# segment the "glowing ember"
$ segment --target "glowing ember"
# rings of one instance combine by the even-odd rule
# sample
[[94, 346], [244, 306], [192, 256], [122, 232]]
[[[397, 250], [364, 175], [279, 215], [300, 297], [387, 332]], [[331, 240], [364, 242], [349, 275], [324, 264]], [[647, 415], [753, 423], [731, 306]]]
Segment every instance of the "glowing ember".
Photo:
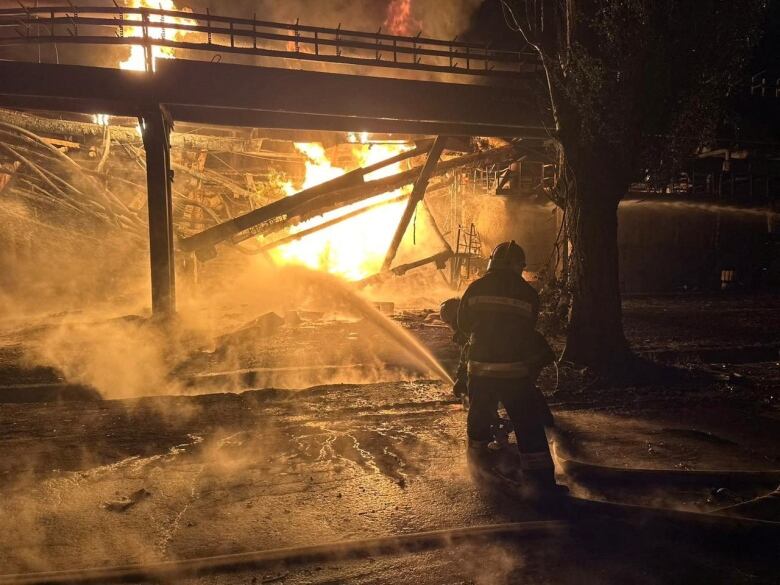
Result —
[[[406, 198], [373, 208], [352, 218], [271, 250], [270, 255], [279, 264], [300, 264], [339, 275], [350, 280], [359, 280], [379, 272], [386, 253], [406, 204]], [[347, 170], [333, 165], [320, 143], [295, 143], [296, 148], [307, 157], [304, 189], [311, 187], [344, 174]], [[354, 143], [348, 146], [360, 166], [367, 166], [379, 162], [411, 148], [409, 144], [374, 144], [358, 143], [358, 139], [368, 140], [367, 134], [356, 134]], [[362, 208], [401, 196], [411, 191], [411, 185], [327, 213], [307, 221], [290, 230], [293, 234]], [[401, 162], [380, 169], [365, 176], [366, 181], [375, 180], [401, 172]], [[297, 192], [290, 182], [282, 186], [289, 196]]]
[[[143, 47], [139, 45], [132, 45], [130, 57], [119, 64], [121, 69], [142, 71], [146, 70], [146, 61]], [[175, 4], [173, 0], [129, 0], [127, 6], [131, 8], [149, 8], [173, 11], [181, 10]], [[175, 50], [169, 47], [153, 46], [152, 51], [152, 66], [153, 70], [156, 59], [161, 58], [168, 59], [175, 58]], [[152, 14], [148, 16], [150, 22], [157, 23], [172, 22], [182, 24], [195, 24], [194, 22], [184, 19], [165, 17]], [[125, 35], [131, 37], [143, 37], [143, 26], [125, 27]], [[158, 40], [163, 38], [163, 29], [159, 27], [148, 27], [148, 36]], [[165, 30], [165, 37], [170, 40], [175, 40], [185, 33], [174, 30]], [[141, 21], [141, 15], [131, 15], [127, 21]]]
[[411, 36], [421, 29], [422, 23], [414, 19], [411, 14], [411, 0], [392, 0], [388, 6], [386, 19], [383, 26], [392, 34], [398, 35]]

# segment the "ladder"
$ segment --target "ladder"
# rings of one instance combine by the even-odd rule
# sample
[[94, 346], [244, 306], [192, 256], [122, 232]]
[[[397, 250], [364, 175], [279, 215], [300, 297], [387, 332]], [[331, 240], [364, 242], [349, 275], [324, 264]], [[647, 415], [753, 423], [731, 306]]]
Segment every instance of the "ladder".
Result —
[[450, 284], [457, 291], [463, 283], [470, 282], [480, 274], [485, 268], [485, 260], [482, 255], [481, 239], [475, 225], [471, 223], [468, 228], [459, 224], [455, 252], [451, 264], [451, 271]]

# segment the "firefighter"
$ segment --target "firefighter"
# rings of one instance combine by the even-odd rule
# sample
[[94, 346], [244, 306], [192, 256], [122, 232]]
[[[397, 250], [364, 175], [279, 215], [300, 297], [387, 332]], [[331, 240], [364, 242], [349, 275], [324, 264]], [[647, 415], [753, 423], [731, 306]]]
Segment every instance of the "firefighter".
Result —
[[[461, 299], [456, 297], [448, 299], [441, 303], [439, 313], [441, 320], [449, 326], [453, 332], [452, 341], [460, 347], [460, 353], [458, 365], [454, 379], [453, 394], [463, 402], [465, 409], [469, 408], [468, 385], [468, 373], [467, 369], [468, 361], [469, 338], [457, 328], [457, 314]], [[555, 354], [547, 341], [541, 333], [534, 331], [533, 363], [535, 367], [531, 371], [530, 379], [534, 385], [543, 368], [554, 362]], [[512, 431], [506, 420], [501, 418], [496, 412], [493, 428], [495, 443], [491, 443], [490, 448], [500, 448], [507, 444], [508, 432]], [[554, 427], [554, 418], [541, 391], [535, 386], [534, 398], [544, 413], [544, 427]]]
[[558, 492], [554, 477], [554, 466], [544, 430], [550, 412], [533, 382], [545, 364], [539, 353], [539, 342], [535, 327], [539, 309], [538, 293], [522, 278], [526, 254], [517, 243], [511, 241], [499, 244], [492, 253], [486, 274], [469, 285], [460, 302], [458, 313], [458, 330], [469, 337], [468, 376], [468, 389], [470, 404], [467, 420], [467, 431], [470, 454], [481, 457], [493, 440], [491, 428], [499, 401], [503, 404], [512, 423], [517, 440], [523, 484], [529, 495], [543, 497]]

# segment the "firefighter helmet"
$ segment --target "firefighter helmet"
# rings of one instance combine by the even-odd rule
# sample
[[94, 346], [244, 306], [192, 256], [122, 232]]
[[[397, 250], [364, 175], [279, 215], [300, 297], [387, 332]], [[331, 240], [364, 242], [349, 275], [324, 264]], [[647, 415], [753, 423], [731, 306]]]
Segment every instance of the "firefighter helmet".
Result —
[[440, 308], [440, 317], [443, 322], [450, 326], [453, 330], [457, 329], [457, 318], [460, 302], [460, 298], [450, 298], [441, 303]]
[[525, 253], [522, 247], [513, 240], [508, 242], [503, 242], [496, 246], [491, 255], [488, 266], [488, 270], [504, 268], [513, 268], [522, 270], [526, 264], [526, 260]]

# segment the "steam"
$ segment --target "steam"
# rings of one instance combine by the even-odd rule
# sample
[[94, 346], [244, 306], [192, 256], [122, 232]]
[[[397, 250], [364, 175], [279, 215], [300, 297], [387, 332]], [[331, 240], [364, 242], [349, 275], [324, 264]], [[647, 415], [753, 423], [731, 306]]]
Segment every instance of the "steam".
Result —
[[169, 393], [175, 390], [166, 379], [171, 356], [166, 356], [167, 343], [163, 331], [141, 318], [130, 318], [95, 323], [65, 322], [45, 336], [31, 348], [27, 356], [27, 363], [31, 366], [41, 364], [52, 366], [61, 372], [68, 382], [86, 385], [96, 388], [105, 396], [121, 398], [151, 394]]
[[[448, 381], [450, 376], [420, 343], [337, 277], [298, 266], [280, 267], [252, 258], [243, 274], [227, 286], [215, 284], [198, 297], [185, 298], [176, 321], [166, 324], [137, 315], [108, 319], [106, 314], [69, 314], [47, 322], [26, 349], [25, 364], [30, 367], [44, 365], [57, 369], [68, 382], [94, 387], [107, 399], [191, 392], [187, 386], [198, 372], [223, 372], [227, 375], [200, 377], [196, 391], [232, 390], [248, 369], [258, 375], [253, 386], [302, 387], [327, 383], [361, 383], [414, 378], [413, 372], [427, 372]], [[257, 316], [271, 312], [293, 318], [298, 310], [317, 311], [332, 318], [352, 320], [353, 341], [342, 326], [322, 324], [295, 338], [295, 325], [286, 326], [278, 336], [262, 333], [258, 339], [229, 334]], [[267, 348], [260, 352], [261, 363], [255, 355], [261, 346]]]
[[721, 213], [750, 218], [757, 218], [761, 219], [765, 218], [769, 222], [776, 222], [780, 216], [780, 213], [768, 208], [759, 208], [739, 207], [720, 204], [684, 201], [642, 200], [643, 201], [627, 200], [620, 203], [621, 207], [635, 208], [639, 206], [650, 208], [665, 208], [670, 210], [683, 211], [692, 211], [716, 213]]

